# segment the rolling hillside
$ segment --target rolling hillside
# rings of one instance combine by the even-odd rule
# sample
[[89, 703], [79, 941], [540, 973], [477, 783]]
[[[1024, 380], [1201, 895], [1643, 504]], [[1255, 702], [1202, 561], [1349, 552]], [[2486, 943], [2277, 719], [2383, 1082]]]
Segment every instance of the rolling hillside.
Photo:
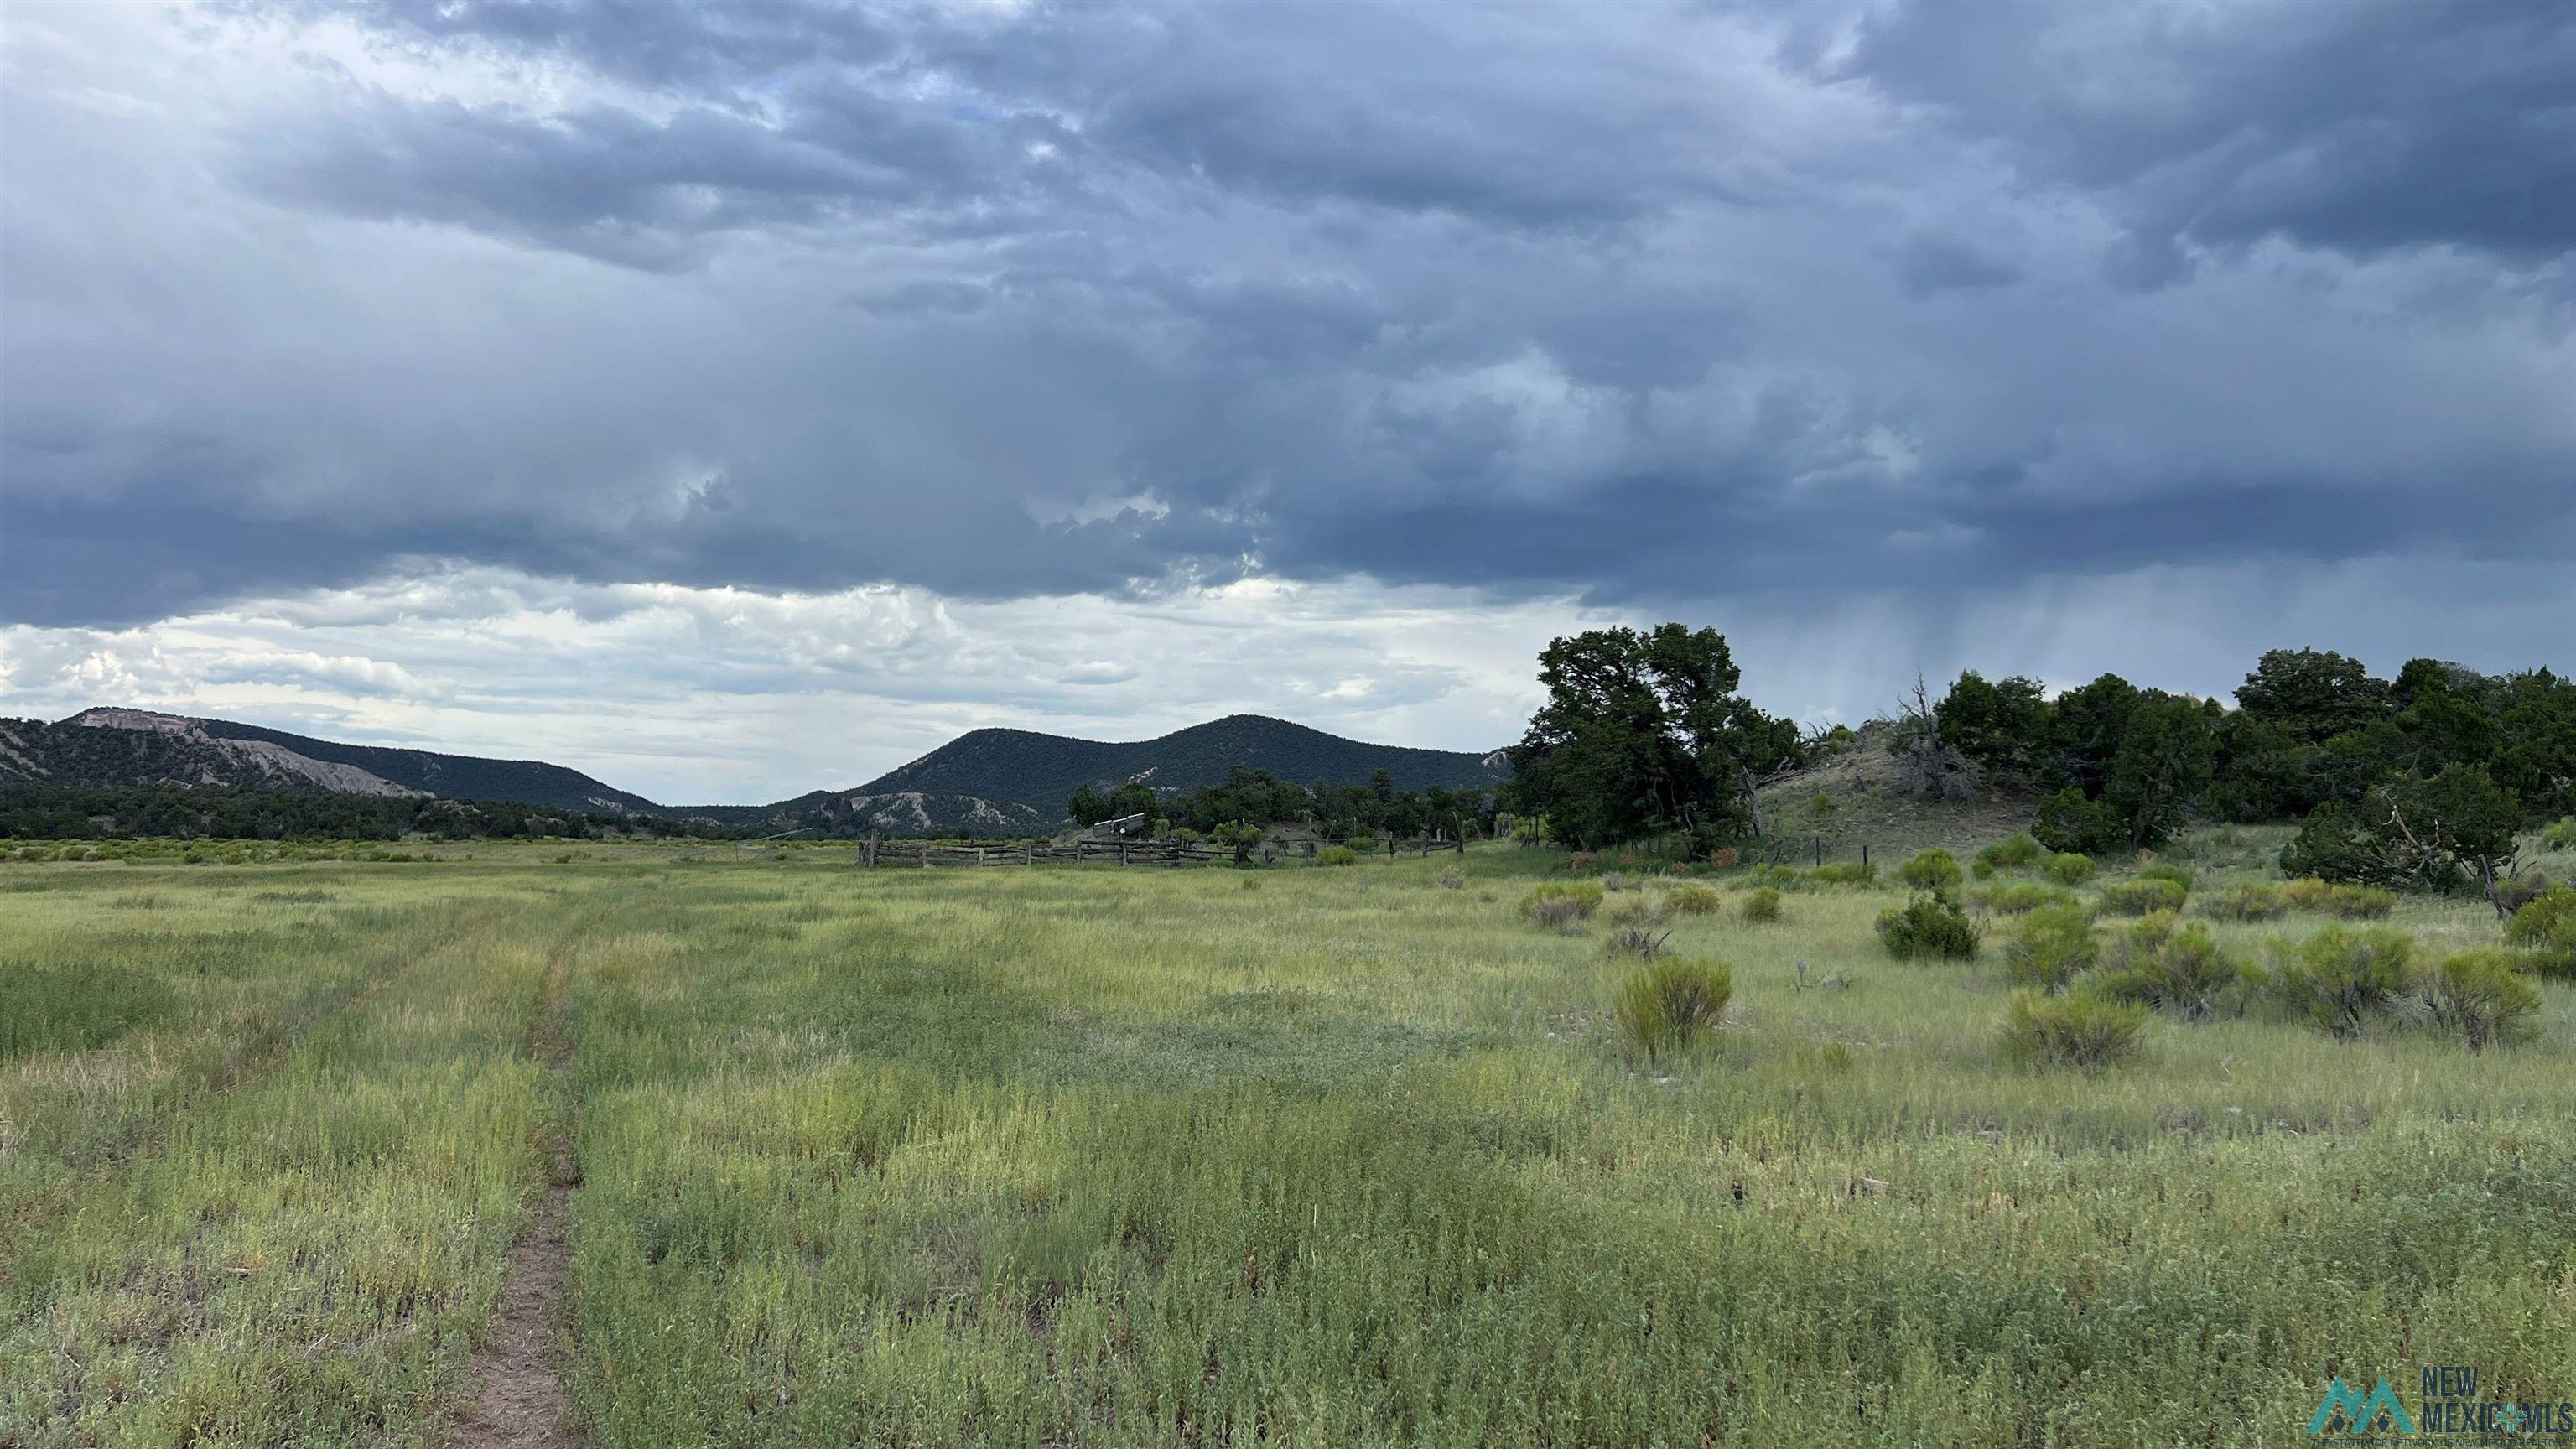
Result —
[[1080, 785], [1140, 781], [1159, 790], [1182, 790], [1222, 782], [1234, 766], [1269, 770], [1276, 777], [1301, 783], [1367, 781], [1378, 768], [1388, 770], [1398, 789], [1491, 787], [1506, 772], [1499, 759], [1475, 754], [1369, 744], [1270, 717], [1237, 714], [1141, 742], [1099, 742], [1010, 729], [978, 729], [859, 788], [873, 794], [908, 792], [967, 795], [1037, 804], [1060, 813], [1065, 799]]
[[1502, 756], [1369, 744], [1270, 717], [1237, 714], [1141, 742], [1104, 742], [1002, 728], [978, 729], [853, 790], [818, 792], [766, 807], [693, 809], [684, 813], [733, 824], [817, 827], [908, 834], [1008, 835], [1050, 829], [1066, 821], [1066, 800], [1082, 784], [1110, 786], [1135, 781], [1172, 793], [1224, 781], [1233, 768], [1261, 769], [1296, 783], [1365, 782], [1379, 769], [1387, 770], [1398, 789], [1493, 787], [1508, 772]]

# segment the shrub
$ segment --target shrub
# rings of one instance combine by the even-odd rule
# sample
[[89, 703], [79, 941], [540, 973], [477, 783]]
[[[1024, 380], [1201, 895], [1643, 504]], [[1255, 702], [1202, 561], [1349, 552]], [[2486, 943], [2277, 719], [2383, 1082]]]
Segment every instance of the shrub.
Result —
[[2098, 897], [2099, 908], [2107, 914], [2137, 916], [2179, 910], [2185, 899], [2185, 890], [2167, 879], [2133, 879], [2104, 887]]
[[2097, 869], [2094, 861], [2087, 855], [2069, 852], [2054, 854], [2047, 858], [2042, 868], [2049, 877], [2067, 886], [2080, 886], [2091, 880]]
[[1717, 914], [1722, 908], [1722, 898], [1715, 889], [1704, 886], [1684, 886], [1673, 889], [1664, 900], [1667, 908], [1675, 914], [1696, 916]]
[[2495, 904], [2508, 917], [2547, 892], [2554, 883], [2545, 873], [2536, 872], [2529, 876], [2497, 880], [2495, 884]]
[[2376, 887], [2331, 883], [2315, 878], [2304, 878], [2288, 882], [2282, 889], [2293, 909], [2351, 919], [2383, 919], [2391, 915], [2396, 899], [2394, 892]]
[[1569, 868], [1578, 875], [1589, 873], [1598, 858], [1595, 852], [1579, 850], [1572, 853], [1569, 859]]
[[2135, 873], [2134, 878], [2164, 880], [2179, 885], [2187, 894], [2195, 884], [2195, 874], [2182, 866], [2165, 862], [2156, 862], [2141, 866]]
[[1666, 902], [1641, 898], [1626, 900], [1609, 907], [1606, 918], [1609, 924], [1616, 926], [1655, 925], [1663, 923], [1670, 911]]
[[2576, 978], [2576, 888], [2563, 884], [2554, 886], [2520, 908], [2505, 924], [2505, 938], [2510, 942], [2535, 953], [2534, 966], [2544, 976]]
[[1804, 878], [1807, 882], [1823, 885], [1867, 885], [1875, 883], [1877, 871], [1875, 863], [1849, 862], [1830, 862], [1806, 871]]
[[1440, 888], [1448, 890], [1457, 890], [1463, 888], [1465, 878], [1462, 872], [1455, 865], [1444, 869], [1436, 880]]
[[2119, 849], [2127, 842], [2127, 834], [2115, 810], [2105, 801], [2088, 800], [2080, 789], [2070, 787], [2042, 802], [2031, 833], [2038, 844], [2058, 853], [2100, 854]]
[[1755, 886], [1779, 889], [1795, 889], [1801, 884], [1802, 878], [1799, 872], [1793, 868], [1775, 863], [1764, 863], [1753, 868], [1746, 878], [1746, 882]]
[[1947, 890], [1960, 884], [1963, 878], [1961, 868], [1947, 849], [1933, 848], [1921, 852], [1902, 863], [1897, 870], [1898, 879], [1910, 887], [1920, 890]]
[[2576, 848], [2576, 816], [2567, 816], [2552, 822], [2542, 829], [2541, 838], [2546, 850], [2555, 851]]
[[2364, 881], [2385, 870], [2371, 829], [2357, 813], [2330, 801], [2319, 805], [2302, 822], [2297, 834], [2282, 849], [2277, 861], [2284, 876], [2311, 877], [2326, 881]]
[[2243, 922], [2274, 920], [2286, 915], [2290, 909], [2290, 901], [2280, 887], [2262, 883], [2239, 883], [2225, 888], [2215, 898], [2204, 900], [2199, 909], [2215, 919]]
[[1779, 922], [1783, 914], [1781, 893], [1776, 889], [1763, 886], [1749, 893], [1741, 901], [1740, 912], [1743, 920], [1749, 924], [1765, 924]]
[[2480, 1051], [2491, 1045], [2516, 1045], [2536, 1038], [2543, 997], [2515, 954], [2495, 947], [2457, 952], [2417, 974], [2408, 996], [2411, 1007], [2436, 1026], [2458, 1032], [2469, 1050]]
[[2112, 942], [2102, 987], [2112, 998], [2142, 1004], [2186, 1021], [2202, 1020], [2216, 1012], [2222, 992], [2245, 981], [2245, 969], [2222, 952], [2204, 925], [2196, 922], [2186, 925], [2170, 911], [2159, 911], [2140, 920]]
[[2026, 989], [2015, 993], [2008, 1006], [2004, 1036], [2007, 1052], [2046, 1066], [2071, 1066], [2092, 1074], [2133, 1054], [2149, 1014], [2144, 1007], [2112, 1000], [2086, 990], [2056, 996]]
[[2013, 940], [2003, 949], [2007, 975], [2014, 985], [2053, 992], [2064, 988], [2074, 977], [2094, 964], [2098, 956], [2098, 943], [2089, 917], [2078, 907], [2063, 905], [2035, 910], [2021, 920]]
[[1337, 845], [1324, 848], [1315, 856], [1319, 865], [1345, 867], [1356, 865], [1359, 858], [1358, 852], [1346, 846]]
[[1974, 863], [1983, 868], [1982, 875], [1990, 875], [1996, 871], [2029, 869], [2041, 858], [2042, 850], [2035, 838], [2025, 832], [1986, 846], [1977, 853]]
[[1636, 890], [1639, 884], [1618, 873], [1614, 872], [1603, 875], [1600, 884], [1604, 890], [1618, 892]]
[[2357, 930], [2334, 925], [2295, 945], [2276, 945], [2276, 986], [2285, 1001], [2308, 1011], [2320, 1026], [2343, 1039], [2358, 1036], [2374, 1019], [2385, 1014], [2398, 994], [2406, 988], [2414, 943], [2411, 935], [2385, 928]]
[[1636, 923], [1618, 926], [1606, 941], [1606, 949], [1611, 955], [1632, 954], [1644, 960], [1654, 960], [1662, 955], [1670, 934], [1669, 930], [1656, 930], [1648, 923]]
[[1905, 907], [1880, 913], [1875, 928], [1887, 952], [1896, 959], [1973, 959], [1978, 951], [1981, 931], [1947, 895], [1935, 893], [1914, 898]]
[[1568, 930], [1581, 918], [1576, 900], [1558, 897], [1540, 901], [1525, 911], [1535, 925], [1545, 929]]
[[2047, 907], [2072, 903], [2075, 897], [2069, 892], [2028, 882], [2020, 882], [1988, 888], [1971, 896], [1972, 901], [1997, 914], [2016, 915]]
[[1646, 964], [1629, 977], [1620, 990], [1616, 1010], [1622, 1033], [1652, 1061], [1684, 1050], [1717, 1026], [1732, 995], [1732, 969], [1725, 961], [1667, 959]]
[[1542, 920], [1541, 924], [1559, 924], [1575, 919], [1588, 918], [1601, 908], [1605, 895], [1597, 883], [1583, 882], [1542, 884], [1524, 895], [1519, 907], [1521, 914], [1537, 917], [1553, 902], [1558, 904], [1559, 919], [1552, 921]]
[[1719, 870], [1733, 869], [1739, 862], [1740, 854], [1734, 847], [1721, 847], [1708, 852], [1707, 860], [1710, 865]]

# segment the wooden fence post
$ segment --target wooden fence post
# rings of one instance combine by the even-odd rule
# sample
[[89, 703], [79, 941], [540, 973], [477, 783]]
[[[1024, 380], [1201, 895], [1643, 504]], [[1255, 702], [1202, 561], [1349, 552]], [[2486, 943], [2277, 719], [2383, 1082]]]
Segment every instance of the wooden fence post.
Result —
[[875, 868], [879, 843], [877, 834], [873, 830], [866, 843], [865, 852], [865, 867], [871, 869]]

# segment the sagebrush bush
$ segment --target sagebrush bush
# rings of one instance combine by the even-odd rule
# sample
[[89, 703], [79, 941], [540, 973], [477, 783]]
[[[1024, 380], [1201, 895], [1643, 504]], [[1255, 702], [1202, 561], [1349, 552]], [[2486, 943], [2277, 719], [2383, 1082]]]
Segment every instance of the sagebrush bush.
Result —
[[2546, 849], [2553, 851], [2576, 849], [2576, 816], [2567, 816], [2551, 822], [2541, 830], [2541, 839]]
[[2281, 887], [2263, 883], [2238, 883], [2225, 888], [2214, 897], [2205, 899], [2198, 909], [2216, 919], [2240, 922], [2268, 921], [2280, 918], [2290, 911], [2290, 901]]
[[1317, 864], [1325, 866], [1346, 867], [1356, 865], [1360, 854], [1347, 846], [1336, 845], [1327, 847], [1319, 851], [1316, 856]]
[[1734, 868], [1739, 863], [1740, 855], [1734, 847], [1719, 847], [1708, 852], [1707, 861], [1714, 868], [1722, 871]]
[[1889, 955], [1900, 960], [1931, 959], [1973, 959], [1978, 951], [1982, 930], [1946, 895], [1936, 893], [1913, 898], [1905, 907], [1883, 911], [1876, 920], [1876, 931]]
[[1974, 858], [1977, 865], [1986, 867], [1984, 874], [1991, 874], [1996, 871], [2028, 869], [2040, 859], [2043, 848], [2026, 832], [1983, 847]]
[[2061, 990], [2098, 960], [2099, 943], [2088, 915], [2078, 907], [2063, 905], [2038, 909], [2023, 917], [2003, 951], [2007, 976], [2016, 986], [2048, 991]]
[[1762, 887], [1747, 893], [1740, 904], [1740, 916], [1747, 924], [1768, 924], [1780, 921], [1783, 915], [1782, 896], [1776, 888]]
[[2533, 968], [2546, 977], [2576, 979], [2576, 888], [2562, 883], [2552, 887], [2516, 911], [2505, 925], [2505, 939], [2531, 953]]
[[2332, 883], [2312, 877], [2290, 880], [2281, 888], [2294, 909], [2305, 912], [2331, 915], [2346, 919], [2385, 919], [2394, 910], [2395, 893], [2377, 887]]
[[1875, 883], [1877, 873], [1876, 863], [1848, 862], [1829, 862], [1805, 872], [1804, 878], [1807, 882], [1822, 885], [1866, 885]]
[[2091, 857], [2079, 853], [2062, 852], [2050, 855], [2041, 866], [2045, 873], [2062, 884], [2070, 886], [2080, 886], [2090, 881], [2098, 868]]
[[1557, 897], [1539, 901], [1524, 912], [1533, 923], [1543, 929], [1560, 930], [1569, 929], [1582, 918], [1577, 901], [1568, 898]]
[[2275, 989], [2286, 1003], [2308, 1012], [2319, 1025], [2339, 1038], [2354, 1038], [2387, 1013], [2397, 996], [2407, 987], [2415, 942], [2409, 934], [2388, 928], [2354, 929], [2331, 925], [2301, 943], [2275, 943]]
[[2029, 882], [2018, 882], [1989, 888], [1971, 895], [1970, 901], [1998, 914], [2016, 915], [2047, 907], [2072, 903], [2075, 898], [2070, 892]]
[[2153, 913], [2180, 910], [2187, 895], [2182, 887], [2169, 880], [2158, 878], [2133, 878], [2127, 881], [2106, 885], [2099, 893], [2097, 904], [2103, 913], [2118, 915], [2143, 916]]
[[1521, 900], [1519, 910], [1524, 915], [1535, 917], [1550, 913], [1558, 917], [1554, 922], [1542, 919], [1541, 924], [1562, 924], [1567, 921], [1588, 918], [1601, 908], [1605, 898], [1602, 888], [1594, 882], [1581, 881], [1566, 883], [1546, 883], [1533, 888]]
[[1901, 882], [1917, 890], [1946, 890], [1961, 884], [1964, 875], [1954, 856], [1947, 849], [1933, 848], [1918, 853], [1900, 864], [1896, 873]]
[[1674, 888], [1665, 898], [1666, 905], [1675, 914], [1696, 916], [1717, 914], [1722, 908], [1722, 898], [1717, 890], [1710, 887], [1693, 885]]
[[2185, 923], [2169, 910], [2148, 915], [2113, 940], [2107, 953], [2101, 989], [2115, 999], [2138, 1003], [2185, 1021], [2203, 1020], [2218, 1011], [2223, 994], [2246, 981], [2245, 968], [2222, 951], [2203, 923]]
[[2091, 1074], [2134, 1054], [2149, 1015], [2143, 1006], [2116, 1001], [2084, 989], [2056, 996], [2027, 988], [2014, 994], [2007, 1009], [2004, 1039], [2007, 1053], [2041, 1065], [2074, 1067]]
[[2194, 873], [2188, 869], [2170, 862], [2158, 861], [2142, 865], [2134, 874], [2135, 879], [2153, 879], [2169, 881], [2181, 887], [2186, 894], [2192, 889], [2196, 881]]
[[1627, 1040], [1652, 1062], [1686, 1050], [1717, 1027], [1732, 996], [1732, 970], [1728, 963], [1714, 959], [1667, 959], [1651, 962], [1634, 972], [1621, 987], [1616, 1006], [1618, 1023]]
[[2515, 953], [2497, 947], [2456, 952], [2416, 973], [2408, 997], [2414, 1011], [2436, 1027], [2459, 1033], [2469, 1051], [2482, 1051], [2492, 1045], [2517, 1045], [2537, 1038], [2543, 999], [2539, 988], [2524, 968], [2528, 963]]
[[1662, 924], [1670, 913], [1667, 901], [1640, 898], [1624, 900], [1608, 907], [1605, 916], [1606, 922], [1614, 927], [1654, 926]]
[[2495, 903], [2500, 910], [2509, 916], [2547, 892], [2555, 882], [2545, 873], [2536, 872], [2531, 875], [2499, 880], [2495, 884]]

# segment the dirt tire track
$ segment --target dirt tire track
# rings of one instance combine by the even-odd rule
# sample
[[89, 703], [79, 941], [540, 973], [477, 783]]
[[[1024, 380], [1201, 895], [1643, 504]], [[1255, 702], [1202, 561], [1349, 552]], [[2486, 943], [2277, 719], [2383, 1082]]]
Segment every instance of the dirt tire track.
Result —
[[[510, 1252], [507, 1284], [472, 1366], [482, 1388], [476, 1402], [460, 1415], [451, 1443], [457, 1449], [569, 1449], [578, 1442], [573, 1432], [571, 1408], [555, 1364], [552, 1340], [567, 1298], [569, 1198], [580, 1179], [567, 1121], [558, 1113], [546, 1122], [548, 1181], [544, 1199]], [[560, 1099], [566, 1094], [571, 1043], [564, 1019], [571, 947], [568, 943], [550, 959], [528, 1045], [531, 1057], [547, 1066], [549, 1091]]]

